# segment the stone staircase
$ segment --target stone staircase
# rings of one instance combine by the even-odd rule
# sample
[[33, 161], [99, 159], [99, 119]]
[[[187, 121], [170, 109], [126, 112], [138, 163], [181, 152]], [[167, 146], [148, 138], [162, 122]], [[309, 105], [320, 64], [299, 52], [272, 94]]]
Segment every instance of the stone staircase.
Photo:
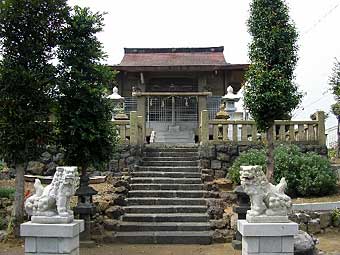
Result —
[[197, 147], [189, 146], [191, 147], [147, 147], [144, 152], [145, 156], [141, 165], [135, 171], [131, 179], [131, 189], [128, 195], [128, 206], [125, 207], [125, 213], [122, 217], [122, 222], [118, 231], [114, 234], [116, 242], [129, 243], [180, 244], [210, 244], [212, 233], [210, 230], [209, 217], [207, 213], [207, 209], [199, 167]]
[[172, 130], [168, 131], [160, 131], [156, 132], [156, 136], [155, 141], [157, 143], [168, 143], [173, 144], [180, 143], [185, 144], [185, 143], [189, 144], [190, 142], [192, 145], [195, 141], [195, 136], [193, 131], [189, 130]]

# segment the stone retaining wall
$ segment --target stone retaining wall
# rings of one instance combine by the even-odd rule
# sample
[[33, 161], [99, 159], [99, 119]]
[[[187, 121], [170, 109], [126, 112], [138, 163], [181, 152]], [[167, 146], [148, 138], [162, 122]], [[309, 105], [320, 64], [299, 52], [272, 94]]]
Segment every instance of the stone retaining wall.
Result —
[[[203, 181], [212, 181], [213, 179], [222, 178], [226, 177], [229, 168], [240, 154], [249, 150], [250, 149], [260, 149], [264, 146], [260, 144], [246, 145], [222, 144], [220, 145], [201, 145], [199, 148], [199, 154], [200, 160], [203, 176]], [[319, 145], [308, 145], [298, 144], [302, 152], [310, 152], [312, 151], [324, 156], [327, 156], [327, 147]]]

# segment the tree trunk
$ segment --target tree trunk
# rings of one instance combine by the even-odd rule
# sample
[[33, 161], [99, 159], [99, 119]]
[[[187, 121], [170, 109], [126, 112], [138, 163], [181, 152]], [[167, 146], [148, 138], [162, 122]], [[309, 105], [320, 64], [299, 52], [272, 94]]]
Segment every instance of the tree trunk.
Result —
[[337, 141], [336, 154], [337, 158], [340, 158], [340, 114], [337, 118], [338, 122], [337, 135]]
[[14, 212], [13, 216], [14, 220], [14, 233], [16, 237], [20, 237], [20, 224], [23, 222], [24, 218], [24, 177], [25, 169], [24, 164], [17, 164], [16, 167], [15, 187], [15, 191]]
[[267, 159], [266, 163], [267, 167], [266, 176], [269, 182], [273, 183], [274, 178], [274, 136], [273, 138], [274, 125], [267, 130], [267, 135], [266, 133], [268, 146], [267, 151]]

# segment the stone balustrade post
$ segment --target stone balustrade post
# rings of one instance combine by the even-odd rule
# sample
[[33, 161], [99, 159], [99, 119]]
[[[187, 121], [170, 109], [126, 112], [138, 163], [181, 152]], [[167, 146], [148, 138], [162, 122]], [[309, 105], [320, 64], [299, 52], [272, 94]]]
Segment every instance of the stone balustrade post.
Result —
[[138, 143], [138, 127], [137, 112], [135, 111], [131, 111], [130, 114], [130, 144], [133, 145], [137, 145]]
[[204, 110], [200, 112], [200, 117], [201, 115], [200, 122], [200, 142], [203, 144], [207, 144], [209, 139], [209, 120], [208, 111], [206, 110]]
[[318, 122], [318, 132], [317, 136], [318, 136], [319, 145], [325, 145], [326, 143], [325, 125], [325, 113], [322, 111], [317, 111], [316, 114], [316, 119]]

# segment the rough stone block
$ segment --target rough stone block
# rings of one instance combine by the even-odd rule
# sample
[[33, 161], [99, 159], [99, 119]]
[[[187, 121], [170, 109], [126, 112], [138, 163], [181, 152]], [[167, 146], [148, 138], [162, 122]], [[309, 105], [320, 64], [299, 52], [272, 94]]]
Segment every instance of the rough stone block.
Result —
[[212, 176], [214, 175], [214, 170], [210, 169], [202, 169], [202, 174], [206, 174]]
[[211, 163], [211, 168], [215, 170], [217, 170], [221, 169], [221, 161], [217, 160], [212, 160]]
[[214, 177], [217, 178], [224, 178], [226, 176], [226, 172], [223, 170], [215, 170], [214, 173]]
[[312, 234], [316, 234], [321, 232], [320, 220], [318, 219], [313, 219], [308, 222], [308, 226], [307, 227], [308, 233]]
[[210, 168], [210, 160], [204, 159], [200, 160], [200, 162], [201, 168], [208, 169]]
[[230, 161], [230, 155], [229, 155], [225, 153], [217, 153], [217, 159], [221, 161], [228, 162]]
[[331, 225], [332, 220], [331, 213], [327, 212], [321, 212], [319, 218], [320, 216], [320, 226], [322, 229], [326, 228]]

